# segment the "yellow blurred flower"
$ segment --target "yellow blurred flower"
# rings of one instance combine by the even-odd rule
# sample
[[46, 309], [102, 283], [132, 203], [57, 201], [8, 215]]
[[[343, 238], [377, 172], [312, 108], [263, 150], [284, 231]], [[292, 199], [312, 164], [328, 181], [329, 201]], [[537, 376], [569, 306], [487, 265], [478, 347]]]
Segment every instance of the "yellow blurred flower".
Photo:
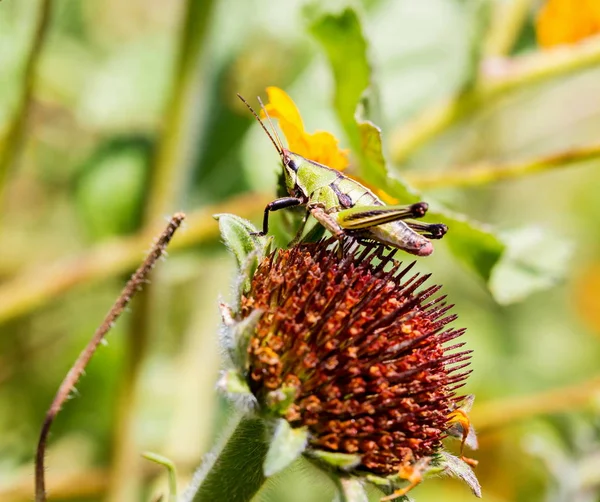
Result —
[[[279, 121], [279, 125], [287, 140], [289, 150], [308, 159], [325, 165], [331, 168], [342, 171], [349, 165], [348, 150], [339, 148], [338, 141], [330, 132], [320, 131], [312, 134], [305, 131], [302, 119], [299, 110], [289, 95], [280, 88], [272, 86], [266, 89], [269, 101], [265, 106], [266, 111], [270, 117]], [[346, 173], [347, 176], [361, 183], [371, 190], [387, 204], [397, 204], [398, 200], [377, 187], [372, 186], [356, 176]]]
[[264, 108], [270, 117], [278, 120], [281, 129], [287, 140], [289, 150], [308, 159], [325, 165], [334, 169], [341, 170], [345, 169], [349, 163], [347, 150], [340, 149], [337, 139], [330, 132], [320, 131], [311, 134], [305, 131], [301, 116], [293, 100], [282, 90], [276, 87], [270, 87], [266, 89], [269, 101]]
[[536, 27], [538, 42], [542, 47], [550, 47], [565, 44], [571, 44], [600, 32], [600, 0], [547, 0], [540, 12], [537, 19]]

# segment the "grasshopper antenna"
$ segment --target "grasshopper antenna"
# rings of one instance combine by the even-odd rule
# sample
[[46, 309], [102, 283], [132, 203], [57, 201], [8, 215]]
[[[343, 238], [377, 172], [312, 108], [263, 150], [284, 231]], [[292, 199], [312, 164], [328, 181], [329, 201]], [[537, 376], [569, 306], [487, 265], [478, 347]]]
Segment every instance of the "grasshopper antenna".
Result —
[[257, 99], [261, 107], [261, 109], [264, 113], [267, 118], [276, 138], [280, 148], [280, 151], [283, 152], [284, 148], [280, 138], [270, 116], [267, 111], [260, 97], [261, 96], [257, 96]]
[[267, 117], [275, 135], [278, 141], [276, 142], [272, 134], [266, 127], [256, 112], [246, 100], [238, 93], [237, 94], [238, 98], [244, 103], [254, 116], [268, 136], [271, 141], [274, 145], [280, 156], [283, 157], [284, 155], [283, 151], [283, 147], [280, 139], [274, 127], [269, 115], [268, 115], [262, 102], [258, 97], [262, 109]]

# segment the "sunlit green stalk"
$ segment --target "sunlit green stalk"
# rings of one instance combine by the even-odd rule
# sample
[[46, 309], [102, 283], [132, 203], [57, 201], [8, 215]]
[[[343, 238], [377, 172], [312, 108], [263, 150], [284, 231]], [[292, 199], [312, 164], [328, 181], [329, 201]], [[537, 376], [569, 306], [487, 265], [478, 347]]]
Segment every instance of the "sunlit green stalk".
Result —
[[[99, 244], [81, 255], [24, 271], [12, 279], [0, 285], [0, 324], [36, 309], [78, 286], [91, 284], [97, 281], [109, 279], [132, 270], [138, 265], [142, 256], [140, 249], [144, 249], [164, 224], [160, 221], [154, 228], [143, 230], [132, 236], [123, 237]], [[261, 194], [251, 193], [241, 196], [235, 197], [224, 203], [208, 207], [189, 214], [184, 228], [174, 239], [169, 249], [173, 251], [190, 247], [217, 239], [219, 234], [217, 222], [213, 219], [212, 214], [235, 212], [243, 218], [251, 218], [262, 212], [271, 197]]]
[[20, 152], [27, 123], [35, 81], [35, 76], [50, 21], [50, 16], [53, 4], [52, 0], [40, 0], [37, 12], [37, 20], [30, 49], [25, 63], [23, 81], [20, 87], [20, 93], [12, 120], [7, 128], [6, 136], [0, 142], [0, 205], [4, 198], [4, 194], [10, 171]]
[[168, 493], [168, 502], [177, 502], [177, 489], [176, 468], [174, 463], [170, 460], [165, 457], [156, 454], [151, 452], [146, 452], [141, 455], [145, 458], [151, 461], [163, 466], [167, 469], [168, 475], [169, 492]]
[[600, 36], [571, 47], [564, 47], [517, 58], [504, 60], [505, 67], [500, 74], [488, 75], [483, 72], [476, 84], [467, 91], [425, 110], [422, 114], [412, 121], [396, 129], [392, 134], [391, 144], [392, 158], [395, 163], [402, 163], [421, 146], [478, 108], [508, 93], [535, 85], [539, 83], [597, 66], [600, 62]]
[[207, 33], [214, 0], [188, 0], [184, 11], [178, 55], [170, 97], [166, 104], [165, 113], [161, 124], [162, 130], [157, 153], [152, 166], [145, 218], [149, 224], [171, 211], [179, 193], [180, 186], [190, 162], [194, 140], [197, 139], [197, 131], [194, 125], [197, 119], [199, 97], [202, 89], [202, 82], [200, 76], [200, 65], [204, 39]]
[[471, 421], [480, 432], [489, 429], [513, 425], [520, 421], [543, 414], [565, 412], [576, 410], [588, 404], [592, 404], [594, 400], [600, 396], [600, 378], [596, 377], [590, 380], [571, 386], [526, 396], [510, 397], [474, 406], [470, 414]]
[[493, 19], [484, 49], [486, 56], [497, 57], [509, 55], [513, 48], [520, 34], [532, 8], [535, 0], [508, 0], [508, 1], [496, 3]]
[[405, 175], [411, 185], [418, 189], [425, 189], [478, 186], [500, 181], [521, 177], [537, 173], [549, 171], [565, 167], [576, 166], [583, 162], [600, 158], [600, 144], [562, 152], [549, 156], [515, 163], [494, 165], [490, 164], [484, 164], [453, 169], [446, 172], [432, 173], [417, 173]]

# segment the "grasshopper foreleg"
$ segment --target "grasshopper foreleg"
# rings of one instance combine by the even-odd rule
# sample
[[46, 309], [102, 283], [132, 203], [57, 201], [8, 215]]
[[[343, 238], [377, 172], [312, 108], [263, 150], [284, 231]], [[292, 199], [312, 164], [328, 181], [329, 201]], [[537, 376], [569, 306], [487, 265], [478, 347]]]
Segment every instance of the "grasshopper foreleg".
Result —
[[264, 214], [263, 223], [263, 227], [261, 232], [257, 232], [253, 235], [258, 235], [263, 236], [268, 233], [268, 228], [269, 212], [274, 211], [303, 204], [304, 202], [302, 199], [294, 197], [284, 197], [275, 200], [271, 202], [265, 207]]

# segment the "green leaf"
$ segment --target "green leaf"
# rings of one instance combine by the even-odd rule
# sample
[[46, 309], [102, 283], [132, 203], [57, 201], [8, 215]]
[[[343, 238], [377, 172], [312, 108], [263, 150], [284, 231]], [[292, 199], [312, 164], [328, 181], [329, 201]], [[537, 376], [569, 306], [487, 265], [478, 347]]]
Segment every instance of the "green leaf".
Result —
[[535, 292], [554, 286], [562, 280], [566, 273], [573, 249], [571, 243], [535, 227], [527, 227], [503, 233], [502, 236], [507, 246], [507, 251], [495, 268], [491, 280], [490, 287], [495, 300], [504, 305], [516, 302]]
[[468, 58], [467, 63], [463, 77], [462, 89], [463, 93], [473, 88], [477, 81], [479, 74], [484, 53], [484, 45], [489, 28], [492, 13], [493, 5], [491, 0], [470, 0], [464, 4], [466, 20], [466, 24], [468, 32]]
[[265, 405], [269, 412], [277, 416], [284, 416], [290, 406], [295, 400], [298, 394], [298, 387], [286, 384], [285, 384], [277, 389], [268, 392], [265, 396]]
[[221, 340], [222, 347], [230, 354], [233, 363], [235, 367], [245, 370], [248, 368], [248, 346], [250, 339], [255, 332], [256, 327], [263, 313], [263, 309], [255, 309], [245, 318], [240, 321], [236, 320], [232, 317], [232, 311], [227, 305], [223, 304], [221, 306], [224, 328], [223, 334]]
[[219, 223], [220, 232], [226, 246], [233, 253], [240, 271], [244, 268], [247, 258], [254, 253], [259, 252], [254, 258], [256, 263], [262, 251], [265, 247], [266, 241], [265, 237], [253, 235], [259, 231], [248, 221], [235, 215], [229, 214], [215, 214], [214, 217]]
[[225, 244], [235, 257], [241, 275], [240, 278], [236, 299], [239, 299], [240, 294], [249, 289], [251, 279], [260, 261], [264, 256], [268, 242], [265, 237], [252, 234], [257, 233], [257, 229], [249, 222], [237, 216], [229, 214], [217, 214], [213, 217], [218, 220], [221, 235]]
[[132, 136], [128, 137], [122, 136], [105, 142], [86, 160], [77, 176], [75, 188], [75, 196], [77, 204], [77, 214], [83, 221], [86, 232], [95, 238], [101, 238], [116, 234], [126, 234], [134, 231], [140, 226], [147, 179], [147, 165], [151, 152], [151, 144], [143, 138]]
[[[359, 16], [354, 9], [347, 7], [337, 13], [315, 14], [315, 7], [311, 14], [310, 31], [322, 46], [331, 66], [335, 81], [335, 106], [337, 114], [359, 159], [360, 174], [367, 183], [380, 188], [403, 203], [413, 203], [420, 199], [419, 194], [391, 175], [387, 168], [382, 145], [381, 131], [371, 119], [377, 114], [377, 91], [372, 83], [371, 70], [367, 52], [368, 46], [364, 36]], [[564, 244], [542, 236], [523, 236], [517, 233], [516, 237], [499, 238], [492, 230], [461, 215], [442, 210], [429, 212], [428, 221], [438, 221], [448, 225], [449, 231], [444, 239], [452, 253], [463, 263], [478, 274], [489, 286], [496, 300], [504, 304], [519, 300], [531, 293], [555, 284], [562, 275], [568, 252]], [[489, 0], [477, 0], [468, 5], [466, 14], [471, 20], [471, 71], [466, 72], [463, 84], [463, 90], [473, 84], [481, 52], [481, 33], [489, 23]], [[545, 254], [541, 262], [537, 262], [537, 256], [542, 250]]]
[[279, 419], [276, 426], [263, 467], [264, 474], [268, 477], [278, 473], [299, 457], [306, 448], [308, 433], [305, 428], [292, 428], [285, 419]]
[[268, 451], [268, 445], [265, 439], [265, 425], [263, 419], [245, 416], [240, 419], [223, 438], [210, 454], [206, 456], [203, 463], [195, 474], [191, 483], [181, 499], [185, 502], [225, 501], [236, 502], [247, 502], [251, 500], [266, 481], [262, 467]]
[[[488, 229], [482, 225], [468, 220], [465, 216], [454, 214], [446, 210], [428, 212], [428, 220], [441, 222], [448, 225], [450, 231], [444, 238], [453, 254], [462, 262], [474, 271], [487, 282], [490, 278], [493, 269], [500, 259], [505, 248], [504, 243]], [[386, 162], [383, 151], [380, 129], [370, 121], [362, 118], [362, 114], [365, 107], [363, 99], [356, 118], [360, 134], [362, 154], [364, 160], [361, 174], [367, 182], [382, 188], [390, 195], [396, 198], [402, 203], [411, 203], [421, 200], [418, 194], [409, 188], [401, 181], [391, 176], [387, 171]]]
[[230, 369], [223, 372], [217, 384], [217, 388], [229, 394], [233, 394], [252, 395], [251, 391], [246, 381], [238, 371], [233, 369]]
[[[368, 61], [367, 48], [358, 16], [353, 9], [347, 8], [339, 14], [326, 14], [311, 23], [311, 31], [322, 45], [328, 57], [336, 82], [336, 110], [349, 138], [356, 150], [360, 160], [360, 174], [367, 183], [381, 188], [401, 202], [409, 204], [420, 200], [419, 194], [412, 190], [401, 181], [390, 174], [387, 168], [382, 142], [381, 129], [369, 119], [377, 112], [378, 107], [372, 103], [377, 101], [377, 93], [375, 87], [369, 85], [371, 68]], [[476, 272], [487, 282], [491, 276], [492, 270], [504, 251], [504, 244], [489, 230], [478, 224], [470, 222], [467, 218], [459, 215], [450, 215], [445, 210], [438, 213], [430, 213], [430, 219], [446, 223], [451, 229], [445, 238], [452, 252], [464, 263]], [[357, 79], [359, 83], [353, 82], [354, 75], [358, 75]], [[350, 51], [345, 52], [347, 43]], [[352, 80], [346, 77], [353, 74]]]
[[309, 455], [313, 458], [324, 463], [336, 468], [344, 470], [350, 470], [359, 465], [361, 461], [361, 456], [356, 454], [339, 453], [319, 450], [310, 450]]
[[453, 254], [468, 267], [473, 270], [489, 284], [490, 277], [494, 268], [501, 258], [506, 248], [505, 244], [493, 233], [491, 229], [482, 224], [469, 220], [467, 217], [444, 210], [439, 212], [433, 211], [428, 213], [428, 217], [447, 224], [449, 228], [448, 234], [444, 238]]
[[444, 473], [458, 478], [464, 481], [471, 489], [474, 495], [481, 498], [481, 488], [476, 476], [471, 467], [459, 458], [445, 451], [440, 452], [441, 461], [440, 466], [444, 468]]
[[334, 103], [337, 114], [352, 145], [358, 150], [359, 137], [354, 117], [355, 110], [362, 94], [369, 86], [371, 73], [371, 69], [367, 56], [367, 43], [363, 34], [359, 16], [353, 8], [347, 7], [337, 13], [316, 13], [314, 6], [308, 14], [309, 20], [309, 30], [323, 48], [331, 66], [335, 81], [335, 90]]
[[363, 484], [362, 481], [357, 478], [352, 478], [343, 477], [337, 479], [338, 492], [333, 502], [368, 502], [368, 497]]

